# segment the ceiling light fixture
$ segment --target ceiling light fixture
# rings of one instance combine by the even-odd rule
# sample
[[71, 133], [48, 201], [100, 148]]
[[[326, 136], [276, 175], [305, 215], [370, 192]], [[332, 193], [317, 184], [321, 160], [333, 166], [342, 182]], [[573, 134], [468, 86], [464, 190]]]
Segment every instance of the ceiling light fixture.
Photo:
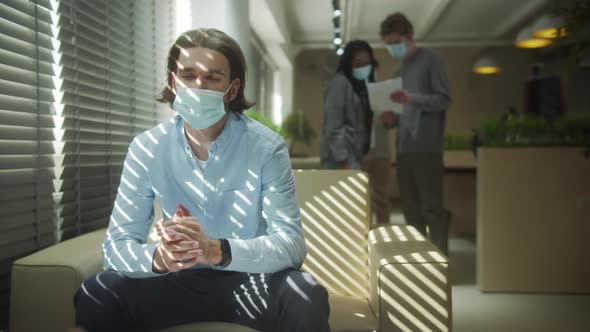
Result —
[[499, 73], [501, 71], [501, 67], [500, 67], [495, 59], [489, 56], [481, 56], [475, 63], [472, 68], [472, 71], [477, 74], [482, 74], [486, 75]]
[[520, 48], [539, 48], [548, 46], [552, 44], [552, 40], [548, 39], [535, 37], [532, 33], [532, 26], [527, 26], [521, 30], [518, 34], [516, 40], [515, 45]]
[[332, 20], [334, 28], [334, 37], [333, 42], [335, 49], [336, 47], [336, 52], [338, 56], [342, 55], [344, 51], [342, 47], [344, 42], [341, 36], [342, 29], [341, 25], [342, 13], [342, 9], [340, 8], [340, 4], [339, 0], [332, 0], [333, 14]]
[[566, 29], [565, 27], [566, 23], [564, 17], [545, 14], [540, 17], [533, 23], [532, 28], [532, 33], [535, 37], [542, 38], [547, 38], [551, 39], [559, 37], [563, 37], [567, 35]]

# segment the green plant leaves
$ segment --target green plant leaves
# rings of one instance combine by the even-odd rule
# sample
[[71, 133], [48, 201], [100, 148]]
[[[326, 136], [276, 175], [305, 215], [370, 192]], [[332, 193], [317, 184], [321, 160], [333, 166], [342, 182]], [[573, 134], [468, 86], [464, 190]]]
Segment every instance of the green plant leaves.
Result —
[[304, 143], [309, 146], [312, 140], [317, 136], [306, 114], [302, 112], [290, 112], [285, 118], [281, 126], [280, 131], [281, 135], [287, 140], [289, 140], [293, 143], [298, 142]]
[[481, 122], [480, 127], [483, 146], [496, 147], [525, 146], [529, 147], [540, 146], [590, 146], [590, 112], [585, 113], [570, 113], [560, 118], [554, 123], [547, 122], [544, 118], [536, 116], [528, 116], [518, 119], [503, 120], [495, 119], [486, 119]]

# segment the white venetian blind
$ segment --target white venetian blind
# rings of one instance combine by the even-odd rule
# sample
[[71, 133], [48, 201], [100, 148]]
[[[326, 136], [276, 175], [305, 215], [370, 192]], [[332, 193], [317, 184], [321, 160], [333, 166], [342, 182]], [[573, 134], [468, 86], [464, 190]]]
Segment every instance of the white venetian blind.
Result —
[[[61, 24], [62, 58], [64, 85], [64, 160], [62, 177], [63, 206], [61, 230], [65, 238], [106, 226], [108, 222], [128, 144], [134, 136], [154, 126], [157, 118], [155, 97], [164, 77], [158, 73], [158, 68], [163, 66], [164, 58], [156, 50], [169, 47], [172, 33], [169, 25], [161, 24], [162, 13], [173, 13], [170, 3], [153, 0], [149, 1], [131, 1], [61, 0], [59, 7]], [[162, 44], [160, 35], [168, 36], [167, 41]]]
[[53, 50], [55, 46], [52, 30], [51, 5], [49, 1], [32, 1], [3, 0], [0, 4], [0, 188], [0, 303], [0, 321], [7, 321], [10, 265], [14, 259], [54, 243], [55, 239], [53, 187], [54, 171], [54, 130], [53, 114], [56, 70], [52, 65], [54, 61]]
[[8, 304], [10, 264], [16, 259], [52, 244], [107, 225], [118, 186], [123, 162], [128, 145], [135, 135], [154, 126], [157, 118], [155, 97], [163, 85], [165, 56], [174, 38], [174, 3], [169, 1], [147, 0], [3, 0], [0, 4], [0, 285], [0, 322], [5, 322]]

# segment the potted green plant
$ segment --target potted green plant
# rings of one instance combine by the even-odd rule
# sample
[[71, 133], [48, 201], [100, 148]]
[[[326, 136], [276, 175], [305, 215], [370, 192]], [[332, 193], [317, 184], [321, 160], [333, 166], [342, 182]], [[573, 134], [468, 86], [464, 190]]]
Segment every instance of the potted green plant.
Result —
[[445, 134], [444, 150], [451, 151], [456, 151], [469, 150], [472, 148], [470, 138], [464, 135], [456, 134]]
[[288, 142], [290, 155], [293, 156], [294, 150], [295, 143], [302, 143], [309, 146], [314, 138], [316, 137], [316, 133], [310, 123], [309, 119], [305, 113], [301, 112], [290, 112], [284, 119], [280, 128], [280, 133]]
[[576, 113], [572, 112], [560, 118], [554, 123], [550, 123], [541, 117], [535, 116], [528, 116], [518, 119], [513, 119], [504, 121], [499, 119], [487, 119], [481, 122], [480, 128], [483, 135], [483, 146], [492, 147], [534, 147], [553, 146], [576, 147], [583, 146], [590, 147], [590, 113]]

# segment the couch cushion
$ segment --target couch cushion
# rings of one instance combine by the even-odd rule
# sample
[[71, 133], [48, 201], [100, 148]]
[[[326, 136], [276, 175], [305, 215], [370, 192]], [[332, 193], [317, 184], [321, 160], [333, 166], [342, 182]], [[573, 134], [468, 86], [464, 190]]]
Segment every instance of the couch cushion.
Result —
[[86, 234], [82, 237], [77, 237], [46, 248], [28, 256], [22, 258], [14, 262], [14, 265], [35, 267], [40, 266], [47, 266], [70, 267], [76, 269], [82, 269], [80, 272], [84, 277], [89, 276], [101, 270], [103, 261], [101, 244], [107, 230], [103, 228]]
[[309, 272], [332, 294], [341, 294], [361, 298], [368, 298], [368, 260], [367, 237], [369, 231], [370, 213], [368, 178], [366, 173], [353, 170], [294, 170], [296, 193], [301, 212], [301, 219], [304, 230], [308, 253], [307, 257], [304, 263], [303, 270]]
[[10, 309], [10, 317], [11, 331], [18, 332], [47, 330], [64, 331], [72, 327], [74, 318], [73, 295], [80, 286], [82, 281], [101, 270], [103, 262], [100, 243], [104, 237], [105, 228], [76, 238], [65, 241], [15, 261], [12, 266]]
[[[378, 329], [378, 321], [373, 314], [367, 300], [338, 295], [330, 294], [330, 324], [332, 332], [353, 332], [371, 332]], [[162, 332], [234, 332], [247, 332], [256, 331], [246, 327], [234, 324], [222, 323], [199, 323], [195, 324], [188, 324], [159, 331]]]
[[371, 267], [370, 271], [375, 272], [371, 274], [371, 283], [380, 286], [371, 290], [371, 296], [374, 306], [380, 300], [381, 329], [387, 331], [409, 330], [416, 331], [452, 331], [452, 291], [449, 276], [449, 263], [447, 258], [413, 226], [407, 225], [387, 225], [373, 229], [369, 235], [369, 248]]

